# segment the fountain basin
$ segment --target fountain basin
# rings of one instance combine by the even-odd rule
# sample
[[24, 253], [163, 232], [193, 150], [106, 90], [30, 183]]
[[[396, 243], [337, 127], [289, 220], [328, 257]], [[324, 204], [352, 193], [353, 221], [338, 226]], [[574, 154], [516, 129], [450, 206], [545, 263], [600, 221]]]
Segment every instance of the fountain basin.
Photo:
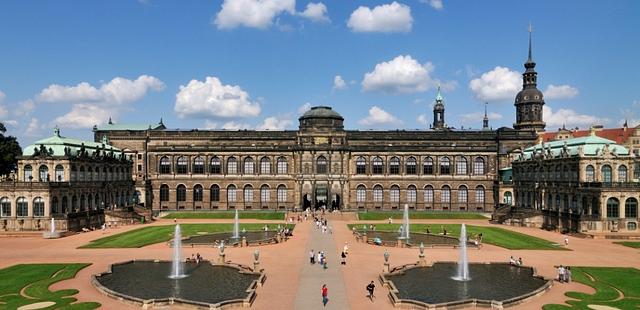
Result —
[[523, 302], [532, 297], [543, 293], [551, 287], [552, 281], [536, 275], [534, 267], [516, 266], [504, 263], [469, 263], [469, 271], [471, 279], [467, 281], [457, 281], [451, 278], [457, 273], [457, 264], [453, 262], [437, 262], [430, 266], [408, 265], [393, 269], [390, 273], [381, 275], [382, 282], [390, 288], [390, 296], [395, 307], [410, 307], [425, 309], [442, 309], [467, 306], [502, 307], [511, 306]]
[[240, 238], [233, 238], [233, 232], [223, 232], [210, 234], [196, 235], [183, 239], [182, 240], [182, 245], [187, 247], [200, 246], [207, 246], [216, 245], [223, 241], [224, 241], [225, 245], [232, 245], [241, 243], [243, 237], [245, 237], [248, 244], [250, 245], [271, 243], [276, 241], [277, 231], [248, 231], [240, 233]]
[[425, 247], [433, 247], [437, 246], [456, 247], [459, 243], [459, 239], [455, 237], [449, 236], [431, 234], [421, 233], [409, 233], [409, 239], [400, 239], [397, 232], [383, 231], [357, 231], [356, 233], [360, 239], [366, 233], [368, 243], [375, 244], [374, 241], [376, 237], [382, 240], [382, 245], [389, 246], [396, 246], [398, 240], [401, 240], [403, 244], [409, 247], [418, 246], [423, 243]]
[[146, 307], [153, 305], [157, 306], [173, 304], [182, 304], [211, 309], [217, 309], [221, 307], [231, 305], [249, 307], [256, 296], [255, 288], [265, 280], [264, 273], [254, 272], [246, 266], [228, 264], [222, 265], [214, 265], [205, 261], [198, 263], [184, 263], [184, 271], [187, 277], [180, 279], [173, 279], [167, 278], [171, 271], [171, 262], [167, 261], [134, 260], [121, 263], [113, 264], [108, 272], [92, 276], [92, 284], [100, 291], [108, 296]]

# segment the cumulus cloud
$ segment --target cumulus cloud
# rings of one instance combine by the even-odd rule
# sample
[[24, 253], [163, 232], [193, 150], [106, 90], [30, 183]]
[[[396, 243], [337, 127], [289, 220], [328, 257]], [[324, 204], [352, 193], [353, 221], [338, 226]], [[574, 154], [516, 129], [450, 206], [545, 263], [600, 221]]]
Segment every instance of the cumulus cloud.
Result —
[[416, 121], [420, 124], [425, 125], [425, 126], [429, 124], [429, 120], [426, 114], [421, 114], [417, 117]]
[[99, 125], [104, 123], [107, 116], [111, 116], [118, 117], [118, 110], [108, 107], [92, 104], [85, 104], [81, 103], [72, 105], [71, 111], [53, 120], [52, 125], [59, 125], [70, 128], [90, 128], [94, 125]]
[[82, 82], [74, 86], [66, 86], [55, 84], [49, 86], [41, 91], [36, 97], [38, 101], [55, 103], [59, 102], [68, 103], [91, 103], [89, 102], [116, 104], [124, 104], [133, 102], [139, 100], [145, 96], [149, 90], [159, 91], [163, 90], [165, 86], [162, 81], [152, 76], [142, 75], [135, 80], [131, 80], [117, 76], [108, 83], [104, 83], [98, 88], [86, 82]]
[[382, 32], [386, 33], [399, 32], [411, 32], [413, 20], [410, 7], [394, 1], [390, 4], [386, 4], [374, 7], [373, 10], [365, 6], [361, 6], [353, 11], [347, 23], [348, 27], [354, 32]]
[[298, 109], [298, 113], [301, 114], [302, 114], [311, 109], [312, 105], [310, 102], [306, 102], [306, 103], [299, 107]]
[[520, 73], [505, 67], [496, 66], [493, 70], [484, 73], [478, 78], [471, 80], [469, 86], [470, 89], [478, 100], [492, 102], [509, 100], [513, 100], [520, 89], [522, 83]]
[[431, 76], [434, 70], [433, 64], [429, 62], [421, 64], [409, 55], [401, 55], [390, 61], [377, 64], [372, 72], [365, 73], [362, 83], [363, 91], [371, 91], [378, 90], [387, 93], [403, 93], [422, 92], [440, 85], [442, 86], [443, 90], [453, 90], [457, 84], [453, 81], [443, 82]]
[[15, 116], [27, 116], [31, 114], [35, 109], [36, 107], [35, 103], [32, 99], [28, 99], [17, 104], [17, 105], [13, 112]]
[[285, 118], [273, 117], [267, 117], [262, 123], [256, 126], [257, 131], [258, 130], [284, 130], [291, 127], [293, 125], [293, 121], [290, 120]]
[[561, 85], [557, 86], [552, 84], [550, 84], [543, 93], [546, 99], [568, 99], [576, 97], [579, 93], [578, 89], [569, 85]]
[[260, 114], [261, 108], [259, 102], [252, 102], [248, 93], [237, 85], [223, 85], [221, 81], [216, 77], [206, 77], [205, 81], [192, 80], [185, 86], [181, 85], [177, 94], [174, 110], [180, 118], [195, 116], [196, 117], [216, 117], [221, 118], [244, 117], [254, 117]]
[[321, 2], [317, 3], [308, 3], [305, 10], [299, 13], [300, 16], [307, 18], [314, 22], [331, 22], [327, 14], [327, 7]]
[[251, 127], [251, 126], [245, 123], [241, 123], [236, 121], [229, 121], [222, 125], [222, 129], [227, 130], [234, 130], [247, 129]]
[[347, 87], [347, 85], [343, 78], [340, 75], [336, 75], [334, 78], [334, 82], [333, 89], [340, 90], [346, 89]]
[[40, 127], [39, 122], [37, 118], [31, 118], [31, 121], [30, 121], [28, 126], [24, 133], [26, 135], [24, 136], [34, 137], [39, 136], [40, 132]]
[[205, 120], [203, 127], [203, 129], [212, 130], [217, 128], [218, 127], [218, 123], [210, 120]]
[[579, 114], [575, 111], [571, 109], [560, 109], [555, 111], [549, 106], [545, 105], [543, 108], [543, 119], [546, 123], [547, 127], [551, 128], [564, 126], [569, 127], [587, 127], [596, 124], [604, 124], [608, 122], [608, 119], [604, 118], [599, 118], [595, 116], [583, 114]]
[[272, 25], [275, 17], [283, 13], [295, 14], [295, 0], [224, 0], [221, 9], [217, 14], [215, 18], [214, 23], [218, 29], [232, 29], [241, 26], [252, 28], [266, 29]]
[[443, 8], [443, 4], [442, 0], [420, 0], [420, 2], [425, 3], [429, 5], [433, 8], [437, 10], [442, 10]]
[[365, 126], [370, 126], [391, 125], [401, 125], [403, 122], [391, 114], [376, 106], [374, 106], [369, 109], [367, 117], [358, 121], [359, 124]]

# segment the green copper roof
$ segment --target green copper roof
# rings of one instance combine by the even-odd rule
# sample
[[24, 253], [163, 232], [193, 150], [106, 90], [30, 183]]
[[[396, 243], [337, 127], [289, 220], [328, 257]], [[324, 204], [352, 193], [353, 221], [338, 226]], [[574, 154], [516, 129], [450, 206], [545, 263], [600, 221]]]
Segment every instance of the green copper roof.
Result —
[[534, 151], [538, 152], [550, 150], [551, 154], [555, 157], [560, 155], [565, 146], [566, 146], [569, 156], [577, 156], [581, 148], [584, 155], [591, 156], [601, 153], [606, 146], [612, 154], [613, 153], [620, 155], [630, 155], [629, 150], [611, 140], [593, 135], [565, 140], [554, 141], [536, 145], [528, 148], [523, 151], [523, 155], [526, 159], [531, 158]]
[[39, 140], [24, 148], [23, 153], [24, 156], [30, 156], [43, 146], [47, 151], [52, 150], [53, 152], [53, 156], [65, 156], [65, 148], [69, 148], [69, 155], [74, 156], [78, 154], [83, 144], [85, 149], [90, 154], [99, 148], [103, 151], [113, 151], [117, 155], [123, 152], [119, 149], [109, 145], [107, 141], [103, 141], [103, 143], [98, 143], [91, 141], [87, 141], [65, 137], [60, 135], [60, 130], [56, 127], [54, 130], [54, 135], [46, 139]]
[[444, 99], [442, 95], [441, 96], [440, 86], [438, 86], [436, 98], [435, 97], [436, 102], [440, 102], [444, 101]]

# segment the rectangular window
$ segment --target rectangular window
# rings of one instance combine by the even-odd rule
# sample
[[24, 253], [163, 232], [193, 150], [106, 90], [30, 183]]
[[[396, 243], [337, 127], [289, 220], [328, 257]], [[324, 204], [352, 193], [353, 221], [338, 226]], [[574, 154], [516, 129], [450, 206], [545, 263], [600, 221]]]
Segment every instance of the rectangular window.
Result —
[[137, 158], [138, 160], [142, 160], [142, 154], [137, 154]]
[[374, 189], [373, 192], [373, 198], [374, 202], [382, 202], [383, 198], [383, 193], [381, 189]]
[[390, 198], [391, 202], [395, 202], [395, 203], [399, 202], [400, 191], [395, 189], [392, 189], [390, 192]]
[[137, 171], [140, 172], [142, 171], [142, 165], [137, 165]]
[[410, 175], [416, 174], [416, 164], [414, 163], [408, 163], [406, 167], [406, 174], [412, 174]]
[[433, 165], [432, 163], [430, 164], [425, 164], [423, 167], [423, 174], [426, 175], [433, 175], [434, 173]]
[[373, 167], [373, 174], [382, 174], [383, 172], [383, 166], [381, 162], [380, 163], [374, 162]]
[[228, 202], [236, 202], [237, 197], [236, 196], [236, 189], [234, 188], [229, 188], [227, 194]]
[[227, 174], [237, 174], [237, 161], [229, 161], [228, 164], [227, 170]]
[[280, 161], [280, 159], [277, 163], [277, 173], [280, 174], [287, 174], [288, 167], [286, 166], [288, 165], [286, 161]]
[[364, 164], [356, 164], [356, 174], [365, 174], [366, 172], [366, 165]]
[[244, 200], [246, 203], [250, 203], [253, 202], [253, 190], [252, 188], [248, 188], [244, 190]]
[[220, 201], [220, 192], [219, 188], [215, 188], [211, 190], [211, 198], [210, 196], [211, 201], [218, 202]]
[[390, 165], [390, 174], [398, 174], [400, 173], [399, 166], [400, 165], [394, 164], [392, 165]]
[[2, 201], [0, 204], [0, 215], [3, 217], [10, 217], [11, 215], [11, 203], [8, 201]]
[[425, 189], [424, 192], [424, 202], [427, 203], [433, 203], [434, 199], [434, 196], [433, 189]]
[[221, 172], [221, 167], [219, 163], [215, 163], [217, 164], [212, 164], [210, 167], [210, 173], [213, 174], [220, 174]]
[[34, 202], [34, 208], [33, 212], [34, 217], [43, 217], [44, 215], [44, 202]]
[[27, 202], [18, 202], [17, 205], [17, 216], [20, 217], [27, 217], [28, 215], [28, 206]]
[[407, 201], [410, 203], [415, 203], [416, 201], [416, 191], [414, 190], [407, 190]]

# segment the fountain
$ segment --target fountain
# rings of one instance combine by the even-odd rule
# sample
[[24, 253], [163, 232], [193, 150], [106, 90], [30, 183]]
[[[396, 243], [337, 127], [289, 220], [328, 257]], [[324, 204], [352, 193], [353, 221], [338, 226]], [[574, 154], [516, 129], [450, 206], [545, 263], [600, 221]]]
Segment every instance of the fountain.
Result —
[[182, 250], [181, 230], [179, 224], [176, 224], [174, 232], [173, 251], [173, 255], [171, 273], [169, 276], [170, 279], [181, 279], [187, 277], [187, 275], [185, 275], [183, 270], [182, 253], [181, 248]]
[[404, 207], [403, 222], [399, 230], [399, 235], [398, 239], [408, 240], [410, 239], [409, 220], [409, 209], [407, 204], [405, 204]]
[[59, 231], [56, 231], [55, 219], [52, 216], [50, 223], [50, 228], [48, 231], [46, 230], [42, 233], [44, 238], [47, 239], [54, 239], [59, 238], [63, 236], [63, 232]]
[[461, 227], [459, 242], [459, 257], [457, 269], [457, 275], [453, 277], [454, 280], [459, 281], [470, 281], [469, 273], [469, 269], [467, 253], [467, 244], [466, 225], [463, 223]]
[[53, 217], [51, 218], [50, 233], [52, 235], [54, 235], [56, 230], [55, 227], [55, 221]]
[[238, 239], [240, 238], [239, 227], [239, 220], [238, 211], [236, 208], [235, 212], [234, 223], [233, 231], [233, 235], [232, 238], [234, 239]]

